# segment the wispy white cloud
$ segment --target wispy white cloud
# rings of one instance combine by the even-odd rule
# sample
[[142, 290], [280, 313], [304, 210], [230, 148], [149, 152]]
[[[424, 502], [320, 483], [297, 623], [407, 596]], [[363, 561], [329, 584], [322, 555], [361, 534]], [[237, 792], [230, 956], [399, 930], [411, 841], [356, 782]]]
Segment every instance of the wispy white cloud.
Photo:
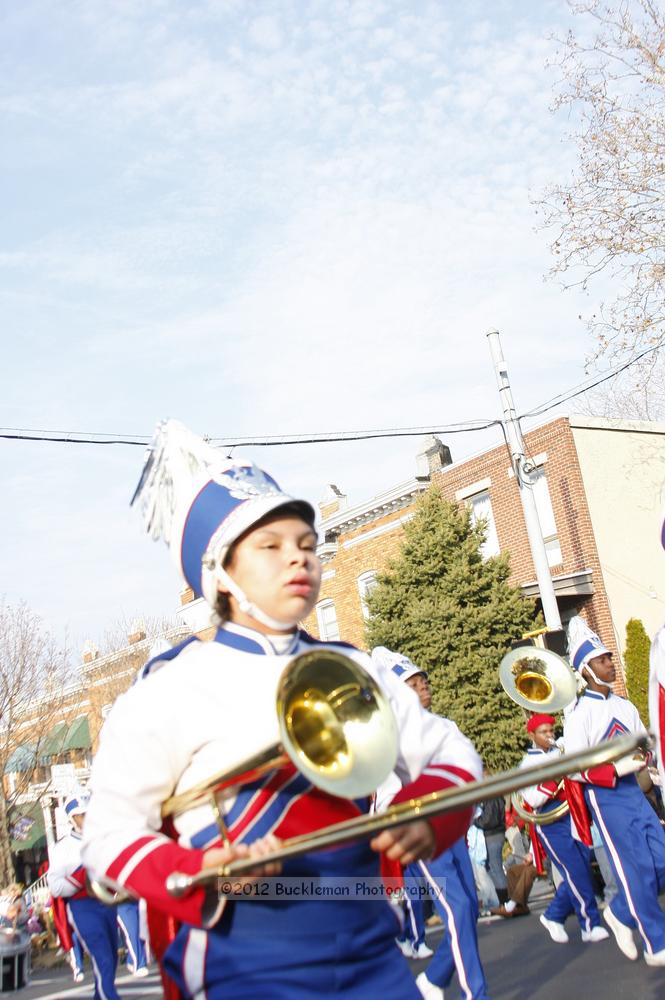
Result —
[[[176, 414], [209, 434], [288, 432], [429, 423], [494, 415], [494, 384], [483, 335], [488, 325], [501, 326], [525, 406], [578, 379], [585, 350], [577, 299], [541, 282], [548, 263], [543, 239], [536, 234], [528, 195], [568, 163], [559, 127], [549, 118], [548, 29], [566, 25], [566, 8], [555, 0], [537, 5], [349, 0], [184, 3], [174, 0], [54, 5], [40, 0], [3, 8], [4, 81], [0, 90], [3, 186], [8, 195], [0, 246], [0, 307], [8, 337], [5, 423], [148, 433], [157, 417]], [[10, 588], [53, 616], [104, 626], [109, 604], [148, 602], [147, 613], [164, 612], [164, 585], [150, 589], [135, 526], [117, 511], [134, 478], [138, 457], [64, 452], [43, 471], [30, 446], [12, 445], [8, 456], [16, 484], [0, 508], [18, 532], [9, 554]], [[415, 443], [402, 442], [256, 451], [292, 488], [317, 497], [323, 482], [336, 480], [357, 499], [412, 474]], [[32, 544], [29, 522], [43, 523], [50, 545], [40, 547], [40, 580], [26, 570], [25, 552]], [[101, 607], [88, 581], [103, 564], [107, 598]], [[454, 440], [454, 454], [477, 445]]]

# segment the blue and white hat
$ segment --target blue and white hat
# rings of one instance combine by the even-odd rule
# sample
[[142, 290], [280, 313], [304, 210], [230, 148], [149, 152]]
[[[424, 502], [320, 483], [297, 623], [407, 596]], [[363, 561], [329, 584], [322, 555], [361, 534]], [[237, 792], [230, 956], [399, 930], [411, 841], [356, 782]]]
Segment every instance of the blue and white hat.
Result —
[[68, 797], [65, 802], [64, 806], [64, 810], [67, 816], [71, 819], [77, 815], [82, 815], [86, 813], [89, 805], [89, 793], [83, 790], [79, 790]]
[[568, 640], [570, 664], [576, 670], [581, 670], [592, 658], [606, 654], [612, 655], [611, 651], [602, 643], [600, 639], [580, 616], [575, 616], [570, 621], [568, 627]]
[[378, 665], [391, 670], [394, 675], [403, 681], [407, 681], [418, 674], [422, 674], [427, 678], [427, 672], [421, 668], [417, 667], [406, 655], [394, 652], [383, 646], [373, 648], [371, 655], [373, 661]]
[[296, 505], [305, 521], [314, 525], [315, 513], [311, 504], [285, 494], [269, 475], [247, 460], [231, 460], [177, 421], [169, 420], [158, 425], [146, 459], [142, 475], [131, 502], [140, 501], [146, 529], [153, 539], [163, 538], [169, 546], [172, 556], [186, 581], [198, 597], [203, 596], [213, 608], [217, 599], [217, 570], [222, 568], [230, 546], [247, 530], [272, 511], [286, 504]]

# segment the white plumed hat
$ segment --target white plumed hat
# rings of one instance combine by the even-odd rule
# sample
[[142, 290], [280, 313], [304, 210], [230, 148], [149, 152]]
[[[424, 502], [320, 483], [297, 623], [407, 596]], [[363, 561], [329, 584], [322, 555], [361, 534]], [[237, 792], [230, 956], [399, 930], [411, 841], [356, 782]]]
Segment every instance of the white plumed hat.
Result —
[[198, 597], [203, 596], [213, 608], [217, 597], [215, 570], [223, 564], [231, 544], [253, 525], [277, 508], [293, 504], [307, 523], [314, 524], [315, 514], [311, 504], [285, 494], [270, 476], [248, 460], [231, 460], [177, 421], [169, 420], [158, 425], [146, 459], [140, 480], [131, 502], [139, 501], [148, 533], [155, 539], [161, 538], [168, 544], [173, 558], [186, 581]]
[[571, 665], [574, 669], [579, 671], [593, 658], [604, 654], [611, 653], [596, 634], [592, 631], [584, 620], [579, 616], [575, 616], [570, 621], [568, 627], [568, 637], [569, 657]]

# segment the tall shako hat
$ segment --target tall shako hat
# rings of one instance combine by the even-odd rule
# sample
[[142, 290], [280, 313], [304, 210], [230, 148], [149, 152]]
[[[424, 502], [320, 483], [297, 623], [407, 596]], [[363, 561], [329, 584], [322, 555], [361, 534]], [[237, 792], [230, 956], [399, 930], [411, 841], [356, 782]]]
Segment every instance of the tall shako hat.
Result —
[[570, 621], [568, 627], [568, 635], [569, 657], [571, 665], [574, 669], [580, 671], [583, 667], [587, 666], [589, 661], [595, 657], [611, 653], [596, 634], [592, 631], [584, 620], [579, 616], [575, 616]]
[[229, 579], [222, 569], [230, 546], [246, 531], [268, 514], [286, 504], [294, 506], [307, 523], [314, 524], [316, 512], [308, 502], [295, 499], [282, 491], [274, 479], [248, 460], [231, 460], [177, 421], [169, 420], [159, 424], [147, 454], [141, 477], [131, 502], [139, 501], [147, 531], [154, 540], [161, 538], [168, 544], [173, 559], [197, 597], [203, 597], [213, 608], [217, 600], [217, 581], [223, 577], [228, 586]]
[[391, 670], [395, 676], [404, 681], [408, 680], [412, 677], [422, 673], [427, 678], [427, 672], [414, 664], [407, 656], [391, 651], [386, 647], [380, 646], [373, 649], [371, 655], [374, 662]]

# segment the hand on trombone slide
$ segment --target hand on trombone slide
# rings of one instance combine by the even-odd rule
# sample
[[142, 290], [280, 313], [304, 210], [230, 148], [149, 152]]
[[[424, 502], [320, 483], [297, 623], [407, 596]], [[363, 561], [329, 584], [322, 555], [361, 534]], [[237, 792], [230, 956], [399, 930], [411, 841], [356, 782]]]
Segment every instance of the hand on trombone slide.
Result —
[[376, 852], [385, 852], [386, 857], [391, 860], [400, 861], [404, 866], [419, 860], [426, 860], [432, 857], [436, 844], [434, 832], [430, 823], [425, 820], [417, 820], [406, 824], [382, 831], [370, 841], [370, 847]]
[[282, 870], [282, 861], [274, 861], [261, 865], [261, 858], [278, 850], [281, 845], [281, 841], [273, 835], [268, 835], [255, 841], [249, 845], [239, 843], [211, 849], [204, 853], [202, 870], [220, 869], [220, 877], [225, 866], [234, 861], [251, 859], [256, 861], [256, 866], [238, 878], [237, 882], [241, 884], [248, 884], [262, 877], [278, 875]]

